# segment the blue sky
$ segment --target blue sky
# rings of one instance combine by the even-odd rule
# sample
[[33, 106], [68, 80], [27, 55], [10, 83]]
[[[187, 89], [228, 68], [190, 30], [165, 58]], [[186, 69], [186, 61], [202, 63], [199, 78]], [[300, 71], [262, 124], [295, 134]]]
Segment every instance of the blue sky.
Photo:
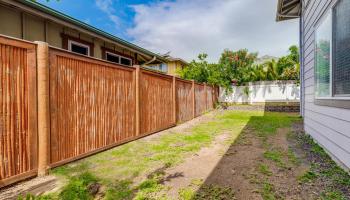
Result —
[[[148, 4], [154, 2], [151, 0], [114, 0], [108, 1], [104, 0], [100, 1], [102, 3], [111, 7], [109, 7], [111, 14], [118, 17], [118, 24], [114, 21], [112, 21], [106, 10], [98, 6], [98, 1], [94, 0], [58, 0], [60, 1], [52, 0], [48, 1], [44, 0], [39, 0], [39, 2], [54, 9], [69, 15], [75, 18], [107, 32], [127, 40], [133, 40], [126, 32], [127, 29], [133, 26], [133, 19], [135, 15], [134, 10], [129, 6], [140, 4]], [[109, 2], [112, 4], [108, 5]]]
[[58, 0], [49, 0], [39, 0], [41, 3], [121, 38], [127, 40], [156, 53], [165, 53], [170, 52], [172, 56], [182, 58], [188, 61], [196, 58], [199, 53], [207, 53], [209, 62], [217, 62], [224, 49], [237, 50], [245, 48], [252, 52], [257, 52], [261, 56], [267, 55], [276, 56], [286, 55], [289, 46], [298, 44], [298, 19], [277, 23], [275, 20], [276, 16], [277, 0]]

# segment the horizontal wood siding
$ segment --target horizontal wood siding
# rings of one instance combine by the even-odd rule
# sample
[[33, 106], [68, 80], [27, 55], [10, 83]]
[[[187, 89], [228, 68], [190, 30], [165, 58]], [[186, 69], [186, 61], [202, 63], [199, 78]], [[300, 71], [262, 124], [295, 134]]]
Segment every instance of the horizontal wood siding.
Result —
[[314, 65], [315, 25], [330, 7], [334, 0], [314, 0], [309, 2], [306, 8], [304, 7], [302, 15], [302, 40], [303, 68], [303, 78], [304, 112], [305, 131], [313, 136], [313, 138], [321, 144], [332, 156], [336, 160], [346, 167], [350, 168], [350, 110], [316, 105], [314, 102], [315, 97], [314, 76]]
[[37, 152], [36, 97], [36, 67], [35, 63], [36, 53], [36, 45], [11, 39], [4, 38], [0, 36], [0, 74], [1, 78], [0, 85], [0, 187], [18, 180], [34, 175], [33, 171], [37, 170]]
[[112, 144], [116, 144], [133, 137], [135, 132], [135, 69], [119, 67], [100, 61], [96, 61], [87, 57], [73, 56], [65, 52], [51, 50], [50, 53], [51, 72], [50, 70], [51, 102], [51, 163], [55, 163], [67, 159], [81, 155]]
[[177, 122], [181, 123], [192, 119], [193, 115], [193, 107], [192, 103], [193, 101], [193, 97], [192, 82], [179, 79], [177, 79], [176, 82], [176, 108], [177, 118]]
[[173, 80], [172, 76], [162, 75], [158, 73], [145, 70], [141, 68], [140, 73], [140, 118], [141, 134], [145, 135], [165, 129], [175, 125], [173, 114]]
[[206, 93], [205, 86], [202, 84], [197, 84], [196, 82], [195, 87], [195, 116], [199, 116], [205, 112], [206, 110]]

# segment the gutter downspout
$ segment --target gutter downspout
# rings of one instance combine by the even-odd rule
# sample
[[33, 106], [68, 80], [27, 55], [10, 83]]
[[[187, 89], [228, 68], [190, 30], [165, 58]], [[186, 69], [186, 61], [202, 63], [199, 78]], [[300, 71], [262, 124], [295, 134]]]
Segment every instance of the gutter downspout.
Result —
[[155, 55], [151, 60], [148, 61], [141, 65], [142, 67], [151, 63], [155, 61], [156, 59]]

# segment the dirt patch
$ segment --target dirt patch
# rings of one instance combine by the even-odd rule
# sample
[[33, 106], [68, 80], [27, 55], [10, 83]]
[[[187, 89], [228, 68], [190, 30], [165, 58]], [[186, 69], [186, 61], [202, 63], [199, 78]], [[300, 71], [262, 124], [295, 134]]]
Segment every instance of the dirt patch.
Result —
[[59, 183], [56, 177], [52, 176], [46, 176], [44, 177], [40, 177], [32, 179], [28, 181], [24, 181], [16, 185], [7, 187], [0, 190], [0, 199], [17, 199], [18, 196], [24, 196], [27, 194], [37, 195], [41, 195], [48, 191], [54, 191], [59, 185]]
[[[196, 199], [195, 194], [200, 194], [210, 186], [213, 186], [233, 189], [236, 199], [258, 200], [263, 199], [318, 199], [322, 197], [321, 191], [325, 191], [325, 187], [319, 182], [302, 183], [299, 178], [307, 173], [311, 166], [312, 161], [308, 159], [305, 153], [296, 140], [290, 139], [292, 134], [296, 135], [298, 130], [287, 127], [278, 129], [276, 133], [266, 138], [258, 137], [255, 131], [247, 127], [236, 142], [230, 146], [219, 141], [224, 141], [226, 137], [218, 136], [212, 146], [204, 149], [189, 158], [183, 163], [175, 167], [165, 170], [165, 176], [173, 177], [164, 182], [164, 185], [169, 187], [167, 194], [171, 199], [187, 199], [180, 196], [184, 189], [192, 188], [194, 193], [191, 198]], [[232, 199], [230, 198], [212, 198], [215, 199]], [[224, 149], [224, 154], [219, 152]]]
[[228, 138], [228, 134], [222, 134], [224, 135], [217, 136], [214, 143], [210, 147], [204, 148], [194, 155], [188, 158], [181, 164], [175, 167], [165, 170], [165, 177], [164, 185], [170, 188], [167, 194], [170, 198], [174, 199], [178, 199], [178, 193], [180, 189], [187, 186], [191, 184], [193, 180], [199, 180], [197, 181], [203, 180], [210, 175], [211, 172], [215, 167], [221, 158], [220, 152], [225, 150], [222, 144], [223, 141]]

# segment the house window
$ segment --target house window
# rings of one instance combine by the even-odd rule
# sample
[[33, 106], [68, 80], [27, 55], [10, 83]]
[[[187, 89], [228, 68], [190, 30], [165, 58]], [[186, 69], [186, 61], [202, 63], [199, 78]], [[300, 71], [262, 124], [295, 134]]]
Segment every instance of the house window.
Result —
[[116, 54], [108, 51], [105, 51], [105, 59], [108, 61], [123, 65], [130, 66], [132, 66], [132, 59]]
[[131, 59], [124, 57], [121, 56], [121, 59], [120, 64], [130, 66], [132, 65], [132, 63]]
[[108, 52], [106, 52], [106, 60], [112, 62], [116, 63], [120, 63], [120, 57], [118, 55]]
[[166, 63], [162, 63], [161, 65], [160, 63], [159, 70], [166, 73], [168, 72], [168, 67]]
[[[315, 58], [315, 94], [317, 99], [336, 100], [332, 102], [328, 101], [325, 105], [329, 105], [339, 107], [344, 107], [344, 100], [350, 100], [350, 24], [350, 0], [340, 0], [332, 7], [331, 12], [327, 13], [325, 17], [316, 28], [315, 45], [316, 43]], [[337, 103], [337, 100], [342, 100], [341, 103]]]
[[334, 92], [333, 90], [334, 95], [340, 97], [344, 96], [349, 97], [350, 95], [350, 0], [340, 0], [334, 8], [333, 15], [334, 20], [333, 23], [333, 56], [333, 76]]
[[73, 40], [69, 40], [68, 43], [68, 50], [79, 54], [86, 55], [90, 55], [90, 46], [74, 41]]
[[331, 94], [331, 87], [330, 83], [331, 75], [330, 70], [331, 72], [331, 52], [332, 30], [332, 17], [331, 13], [328, 13], [325, 19], [318, 27], [316, 31], [316, 40], [315, 38], [316, 46], [316, 56], [315, 60], [316, 62], [315, 66], [316, 88], [316, 97], [329, 97]]

